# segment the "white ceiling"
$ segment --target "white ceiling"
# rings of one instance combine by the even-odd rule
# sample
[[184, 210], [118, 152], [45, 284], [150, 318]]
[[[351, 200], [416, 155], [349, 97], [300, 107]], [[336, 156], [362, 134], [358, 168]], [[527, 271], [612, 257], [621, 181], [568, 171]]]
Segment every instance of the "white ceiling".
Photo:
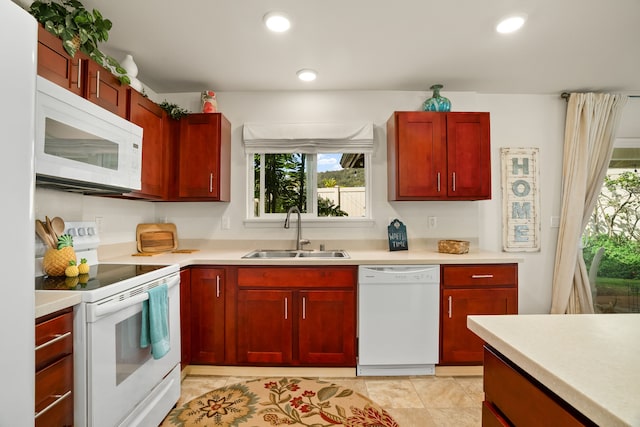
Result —
[[[85, 7], [98, 9], [113, 22], [110, 39], [102, 48], [120, 61], [127, 52], [132, 54], [139, 68], [138, 78], [155, 91], [161, 93], [209, 90], [224, 91], [290, 90], [427, 90], [433, 83], [442, 83], [445, 91], [472, 91], [483, 93], [555, 94], [565, 91], [612, 91], [640, 95], [640, 0], [626, 0], [293, 0], [84, 0]], [[528, 13], [528, 21], [519, 33], [506, 36], [497, 34], [494, 29], [498, 19], [513, 12]], [[287, 13], [293, 22], [289, 33], [277, 34], [268, 32], [262, 22], [263, 14], [276, 10]], [[303, 67], [318, 70], [318, 79], [312, 83], [299, 82], [294, 74]]]

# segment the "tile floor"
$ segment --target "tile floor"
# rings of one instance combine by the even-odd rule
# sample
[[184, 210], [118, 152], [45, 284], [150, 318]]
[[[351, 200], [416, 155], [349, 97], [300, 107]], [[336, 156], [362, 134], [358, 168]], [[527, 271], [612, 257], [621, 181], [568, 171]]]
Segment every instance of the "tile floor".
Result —
[[[386, 409], [402, 427], [481, 427], [481, 403], [483, 399], [482, 376], [413, 376], [411, 377], [363, 377], [345, 378], [325, 377], [321, 378], [350, 388], [368, 397]], [[237, 377], [206, 375], [189, 375], [182, 381], [182, 394], [178, 406], [210, 390], [256, 377]]]

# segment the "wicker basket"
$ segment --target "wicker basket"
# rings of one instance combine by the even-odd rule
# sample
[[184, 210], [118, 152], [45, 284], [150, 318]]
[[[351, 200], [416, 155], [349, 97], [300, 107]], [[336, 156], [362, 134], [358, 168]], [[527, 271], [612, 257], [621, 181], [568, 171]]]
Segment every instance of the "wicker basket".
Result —
[[470, 243], [469, 241], [455, 240], [439, 240], [438, 243], [438, 252], [442, 253], [457, 254], [465, 254], [469, 252], [469, 247]]

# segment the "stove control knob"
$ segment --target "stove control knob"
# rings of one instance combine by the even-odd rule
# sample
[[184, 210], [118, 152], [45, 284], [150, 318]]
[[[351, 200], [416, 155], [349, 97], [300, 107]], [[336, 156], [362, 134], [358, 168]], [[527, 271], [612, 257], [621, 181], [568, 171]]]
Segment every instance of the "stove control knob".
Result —
[[86, 234], [86, 229], [84, 228], [78, 228], [78, 236], [85, 236]]
[[77, 236], [76, 229], [74, 228], [70, 228], [67, 230], [67, 234], [71, 235], [73, 237]]
[[95, 235], [95, 231], [93, 227], [87, 227], [87, 233], [90, 237], [91, 236]]

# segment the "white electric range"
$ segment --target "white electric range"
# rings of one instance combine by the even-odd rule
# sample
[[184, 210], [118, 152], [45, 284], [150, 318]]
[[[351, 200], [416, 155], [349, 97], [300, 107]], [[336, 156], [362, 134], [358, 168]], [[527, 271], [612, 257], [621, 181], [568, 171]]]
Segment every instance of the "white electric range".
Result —
[[[180, 397], [180, 354], [179, 265], [150, 265], [98, 263], [97, 251], [100, 240], [95, 222], [67, 222], [65, 232], [73, 236], [77, 259], [86, 258], [90, 266], [89, 280], [84, 283], [71, 284], [62, 278], [53, 278], [42, 275], [41, 258], [46, 248], [39, 241], [36, 245], [36, 270], [35, 287], [37, 291], [78, 292], [83, 301], [74, 308], [74, 416], [76, 427], [158, 426]], [[147, 290], [163, 284], [168, 286], [168, 316], [170, 343], [170, 352], [158, 359], [154, 358], [149, 347], [141, 348], [140, 341], [142, 314], [142, 302], [148, 299]]]

